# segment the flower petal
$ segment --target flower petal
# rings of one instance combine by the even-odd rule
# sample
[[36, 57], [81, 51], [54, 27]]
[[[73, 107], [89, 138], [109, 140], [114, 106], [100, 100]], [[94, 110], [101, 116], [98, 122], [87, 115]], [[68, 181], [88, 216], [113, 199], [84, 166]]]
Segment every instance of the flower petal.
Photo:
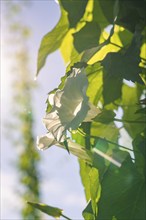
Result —
[[49, 132], [52, 134], [56, 141], [61, 142], [63, 142], [65, 140], [65, 136], [64, 136], [66, 132], [66, 131], [65, 127], [61, 124], [59, 117], [60, 116], [58, 116], [56, 111], [51, 111], [51, 112], [47, 114], [45, 118], [43, 118], [43, 122]]
[[[89, 99], [86, 94], [86, 92], [88, 85], [88, 80], [85, 72], [84, 69], [80, 69], [74, 68], [71, 74], [67, 78], [65, 82], [64, 88], [61, 90], [57, 90], [54, 94], [50, 94], [48, 98], [50, 103], [52, 104], [52, 110], [43, 118], [43, 122], [54, 140], [58, 142], [64, 142], [66, 133], [69, 129], [75, 130], [78, 128], [83, 121], [91, 121], [96, 115], [100, 113], [100, 112], [101, 111], [88, 101]], [[50, 138], [49, 136], [50, 145], [54, 142], [53, 141], [52, 139], [52, 143]], [[45, 142], [45, 141], [49, 141], [46, 139], [40, 139]], [[44, 148], [43, 145], [39, 148]]]
[[71, 128], [72, 129], [74, 130], [77, 129], [80, 124], [85, 118], [90, 108], [88, 104], [88, 98], [86, 94], [86, 92], [88, 85], [88, 81], [85, 73], [84, 70], [80, 71], [77, 69], [73, 69], [73, 71], [71, 75], [66, 79], [64, 89], [63, 87], [63, 91], [59, 97], [60, 97], [60, 102], [61, 106], [59, 108], [55, 108], [57, 109], [59, 118], [62, 124], [67, 130]]
[[55, 139], [54, 140], [54, 136], [50, 133], [47, 134], [43, 136], [38, 136], [37, 139], [37, 146], [39, 150], [44, 150], [48, 148], [57, 143]]

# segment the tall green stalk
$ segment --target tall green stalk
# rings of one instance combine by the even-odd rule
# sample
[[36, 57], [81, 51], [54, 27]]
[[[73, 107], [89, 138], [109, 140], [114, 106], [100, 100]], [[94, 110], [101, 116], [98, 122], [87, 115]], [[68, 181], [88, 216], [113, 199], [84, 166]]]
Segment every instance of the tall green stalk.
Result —
[[9, 39], [12, 44], [7, 44], [11, 51], [13, 51], [12, 64], [12, 73], [14, 76], [12, 88], [13, 90], [13, 103], [12, 107], [14, 115], [14, 119], [12, 123], [14, 123], [14, 131], [16, 138], [13, 138], [13, 142], [16, 147], [17, 144], [18, 154], [16, 164], [20, 182], [20, 195], [22, 199], [22, 204], [23, 204], [21, 212], [22, 219], [40, 219], [39, 211], [34, 209], [25, 202], [29, 200], [37, 202], [39, 201], [40, 194], [39, 183], [39, 170], [38, 168], [40, 157], [36, 149], [33, 130], [34, 128], [34, 121], [32, 103], [32, 89], [35, 87], [30, 78], [31, 73], [29, 65], [29, 52], [27, 46], [29, 38], [29, 28], [22, 24], [19, 20], [21, 17], [21, 11], [23, 10], [24, 4], [23, 2], [16, 2], [12, 1], [10, 2], [5, 2], [5, 16], [7, 23], [6, 22], [9, 38]]

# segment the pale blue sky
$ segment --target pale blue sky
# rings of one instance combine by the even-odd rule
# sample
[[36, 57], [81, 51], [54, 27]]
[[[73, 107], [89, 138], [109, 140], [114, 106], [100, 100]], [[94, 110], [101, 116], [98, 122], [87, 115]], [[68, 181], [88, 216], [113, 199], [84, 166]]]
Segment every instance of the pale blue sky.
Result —
[[[84, 190], [81, 184], [79, 173], [79, 168], [76, 157], [69, 155], [66, 151], [53, 146], [51, 149], [41, 152], [42, 159], [40, 163], [40, 167], [42, 178], [41, 187], [42, 197], [41, 202], [64, 209], [64, 214], [75, 220], [83, 219], [81, 213], [85, 206]], [[22, 19], [32, 30], [32, 35], [29, 43], [30, 57], [30, 61], [32, 72], [32, 78], [35, 78], [37, 54], [41, 39], [46, 33], [52, 29], [59, 19], [60, 13], [58, 4], [53, 0], [33, 0], [33, 3], [22, 12]], [[18, 210], [21, 206], [17, 196], [16, 192], [19, 187], [19, 184], [17, 180], [17, 173], [12, 165], [12, 162], [17, 156], [15, 149], [4, 135], [4, 130], [2, 126], [1, 152], [1, 177], [2, 181], [1, 192], [1, 219], [6, 220], [21, 220]], [[35, 110], [35, 136], [45, 134], [46, 130], [42, 124], [42, 118], [45, 113], [45, 103], [48, 92], [58, 86], [60, 81], [60, 77], [64, 75], [65, 69], [63, 61], [58, 50], [48, 57], [46, 65], [42, 70], [37, 80], [38, 84], [38, 88], [33, 92], [33, 107]], [[1, 111], [2, 125], [3, 127], [5, 122], [11, 115], [11, 79], [9, 71], [10, 64], [5, 54], [8, 48], [5, 43], [2, 47], [2, 65], [1, 69], [2, 79], [2, 107]], [[4, 23], [3, 18], [1, 23]], [[46, 217], [49, 220], [52, 218]]]

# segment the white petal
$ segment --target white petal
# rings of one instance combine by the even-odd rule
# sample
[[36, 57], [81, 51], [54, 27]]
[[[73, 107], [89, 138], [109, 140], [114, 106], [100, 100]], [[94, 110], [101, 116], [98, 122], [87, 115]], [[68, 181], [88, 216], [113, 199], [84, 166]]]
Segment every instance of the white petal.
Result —
[[63, 142], [65, 138], [64, 136], [65, 134], [65, 130], [66, 130], [64, 126], [62, 124], [60, 120], [58, 115], [57, 115], [56, 111], [54, 111], [52, 112], [48, 114], [47, 114], [45, 118], [43, 118], [43, 122], [49, 132], [51, 132], [51, 133], [54, 137], [56, 141], [61, 142]]
[[66, 79], [64, 89], [63, 87], [63, 92], [60, 97], [60, 102], [61, 106], [58, 108], [56, 108], [58, 113], [59, 118], [63, 126], [67, 129], [71, 128], [72, 129], [76, 129], [85, 118], [90, 108], [88, 105], [88, 97], [86, 96], [86, 92], [88, 85], [88, 81], [86, 76], [84, 72], [79, 69], [77, 69], [75, 68], [70, 76]]
[[59, 90], [57, 90], [54, 97], [54, 106], [58, 108], [61, 106], [60, 99], [61, 101], [61, 97], [63, 93], [63, 91]]
[[[72, 130], [76, 130], [83, 121], [91, 121], [91, 119], [95, 117], [99, 112], [99, 110], [94, 106], [90, 104], [89, 105], [88, 99], [89, 99], [86, 94], [86, 92], [88, 85], [88, 80], [86, 75], [84, 71], [84, 69], [80, 69], [74, 68], [71, 74], [67, 78], [65, 82], [64, 88], [61, 90], [57, 90], [54, 94], [50, 94], [48, 99], [53, 108], [52, 109], [45, 117], [43, 121], [47, 129], [52, 135], [54, 139], [58, 142], [63, 142], [65, 139], [65, 135], [67, 130], [72, 129]], [[41, 143], [40, 148], [44, 148], [44, 146], [42, 142]], [[48, 141], [47, 139], [41, 139], [45, 142], [44, 143]], [[51, 146], [51, 139], [49, 139]]]
[[53, 107], [54, 103], [54, 94], [49, 94], [48, 98], [50, 105], [52, 105]]
[[50, 133], [47, 134], [43, 136], [38, 136], [37, 139], [37, 146], [39, 150], [44, 150], [50, 147], [56, 143], [57, 143], [55, 139], [54, 140], [54, 136]]

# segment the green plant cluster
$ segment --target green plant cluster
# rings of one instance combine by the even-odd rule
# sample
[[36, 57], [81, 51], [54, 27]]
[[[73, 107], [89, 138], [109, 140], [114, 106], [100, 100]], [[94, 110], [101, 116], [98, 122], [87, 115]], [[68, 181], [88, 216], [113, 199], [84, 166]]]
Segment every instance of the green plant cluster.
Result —
[[[9, 35], [8, 39], [5, 39], [5, 43], [6, 41], [10, 47], [9, 57], [11, 57], [11, 66], [10, 73], [14, 75], [14, 77], [12, 80], [12, 111], [13, 119], [8, 122], [9, 124], [8, 132], [12, 134], [12, 138], [11, 143], [14, 145], [15, 149], [14, 148], [15, 154], [18, 150], [17, 159], [15, 162], [15, 166], [17, 170], [20, 185], [15, 187], [22, 201], [21, 216], [24, 219], [40, 219], [41, 217], [39, 211], [27, 205], [26, 201], [29, 200], [39, 201], [40, 195], [39, 179], [40, 180], [38, 165], [39, 165], [40, 157], [35, 147], [36, 144], [34, 138], [34, 122], [33, 118], [32, 97], [32, 91], [34, 88], [34, 84], [30, 77], [30, 70], [29, 53], [27, 44], [29, 40], [30, 34], [30, 29], [24, 24], [21, 23], [21, 13], [26, 4], [21, 2], [8, 1], [3, 3], [5, 7], [4, 15], [7, 19], [6, 28], [7, 32]], [[10, 126], [12, 126], [13, 130], [10, 130]], [[12, 45], [9, 45], [10, 41]]]
[[[89, 84], [87, 91], [87, 95], [91, 103], [100, 107], [101, 113], [91, 122], [83, 122], [76, 133], [72, 134], [72, 137], [75, 141], [93, 154], [92, 164], [83, 160], [79, 160], [80, 168], [80, 173], [87, 201], [87, 205], [82, 213], [85, 220], [144, 220], [146, 216], [145, 201], [145, 189], [146, 123], [146, 100], [145, 96], [146, 72], [146, 24], [145, 11], [146, 1], [108, 0], [95, 0], [73, 1], [59, 0], [61, 17], [54, 29], [43, 37], [38, 54], [38, 74], [44, 65], [49, 54], [59, 49], [64, 60], [67, 65], [66, 72], [58, 88], [63, 88], [65, 80], [70, 74], [73, 68], [85, 68]], [[49, 207], [39, 204], [37, 208], [51, 215], [51, 211]], [[130, 141], [126, 143], [124, 136], [126, 132]], [[51, 107], [47, 101], [47, 112], [49, 112]], [[60, 212], [57, 217], [63, 216]], [[116, 160], [117, 163], [111, 162]], [[49, 93], [55, 92], [55, 90]]]

